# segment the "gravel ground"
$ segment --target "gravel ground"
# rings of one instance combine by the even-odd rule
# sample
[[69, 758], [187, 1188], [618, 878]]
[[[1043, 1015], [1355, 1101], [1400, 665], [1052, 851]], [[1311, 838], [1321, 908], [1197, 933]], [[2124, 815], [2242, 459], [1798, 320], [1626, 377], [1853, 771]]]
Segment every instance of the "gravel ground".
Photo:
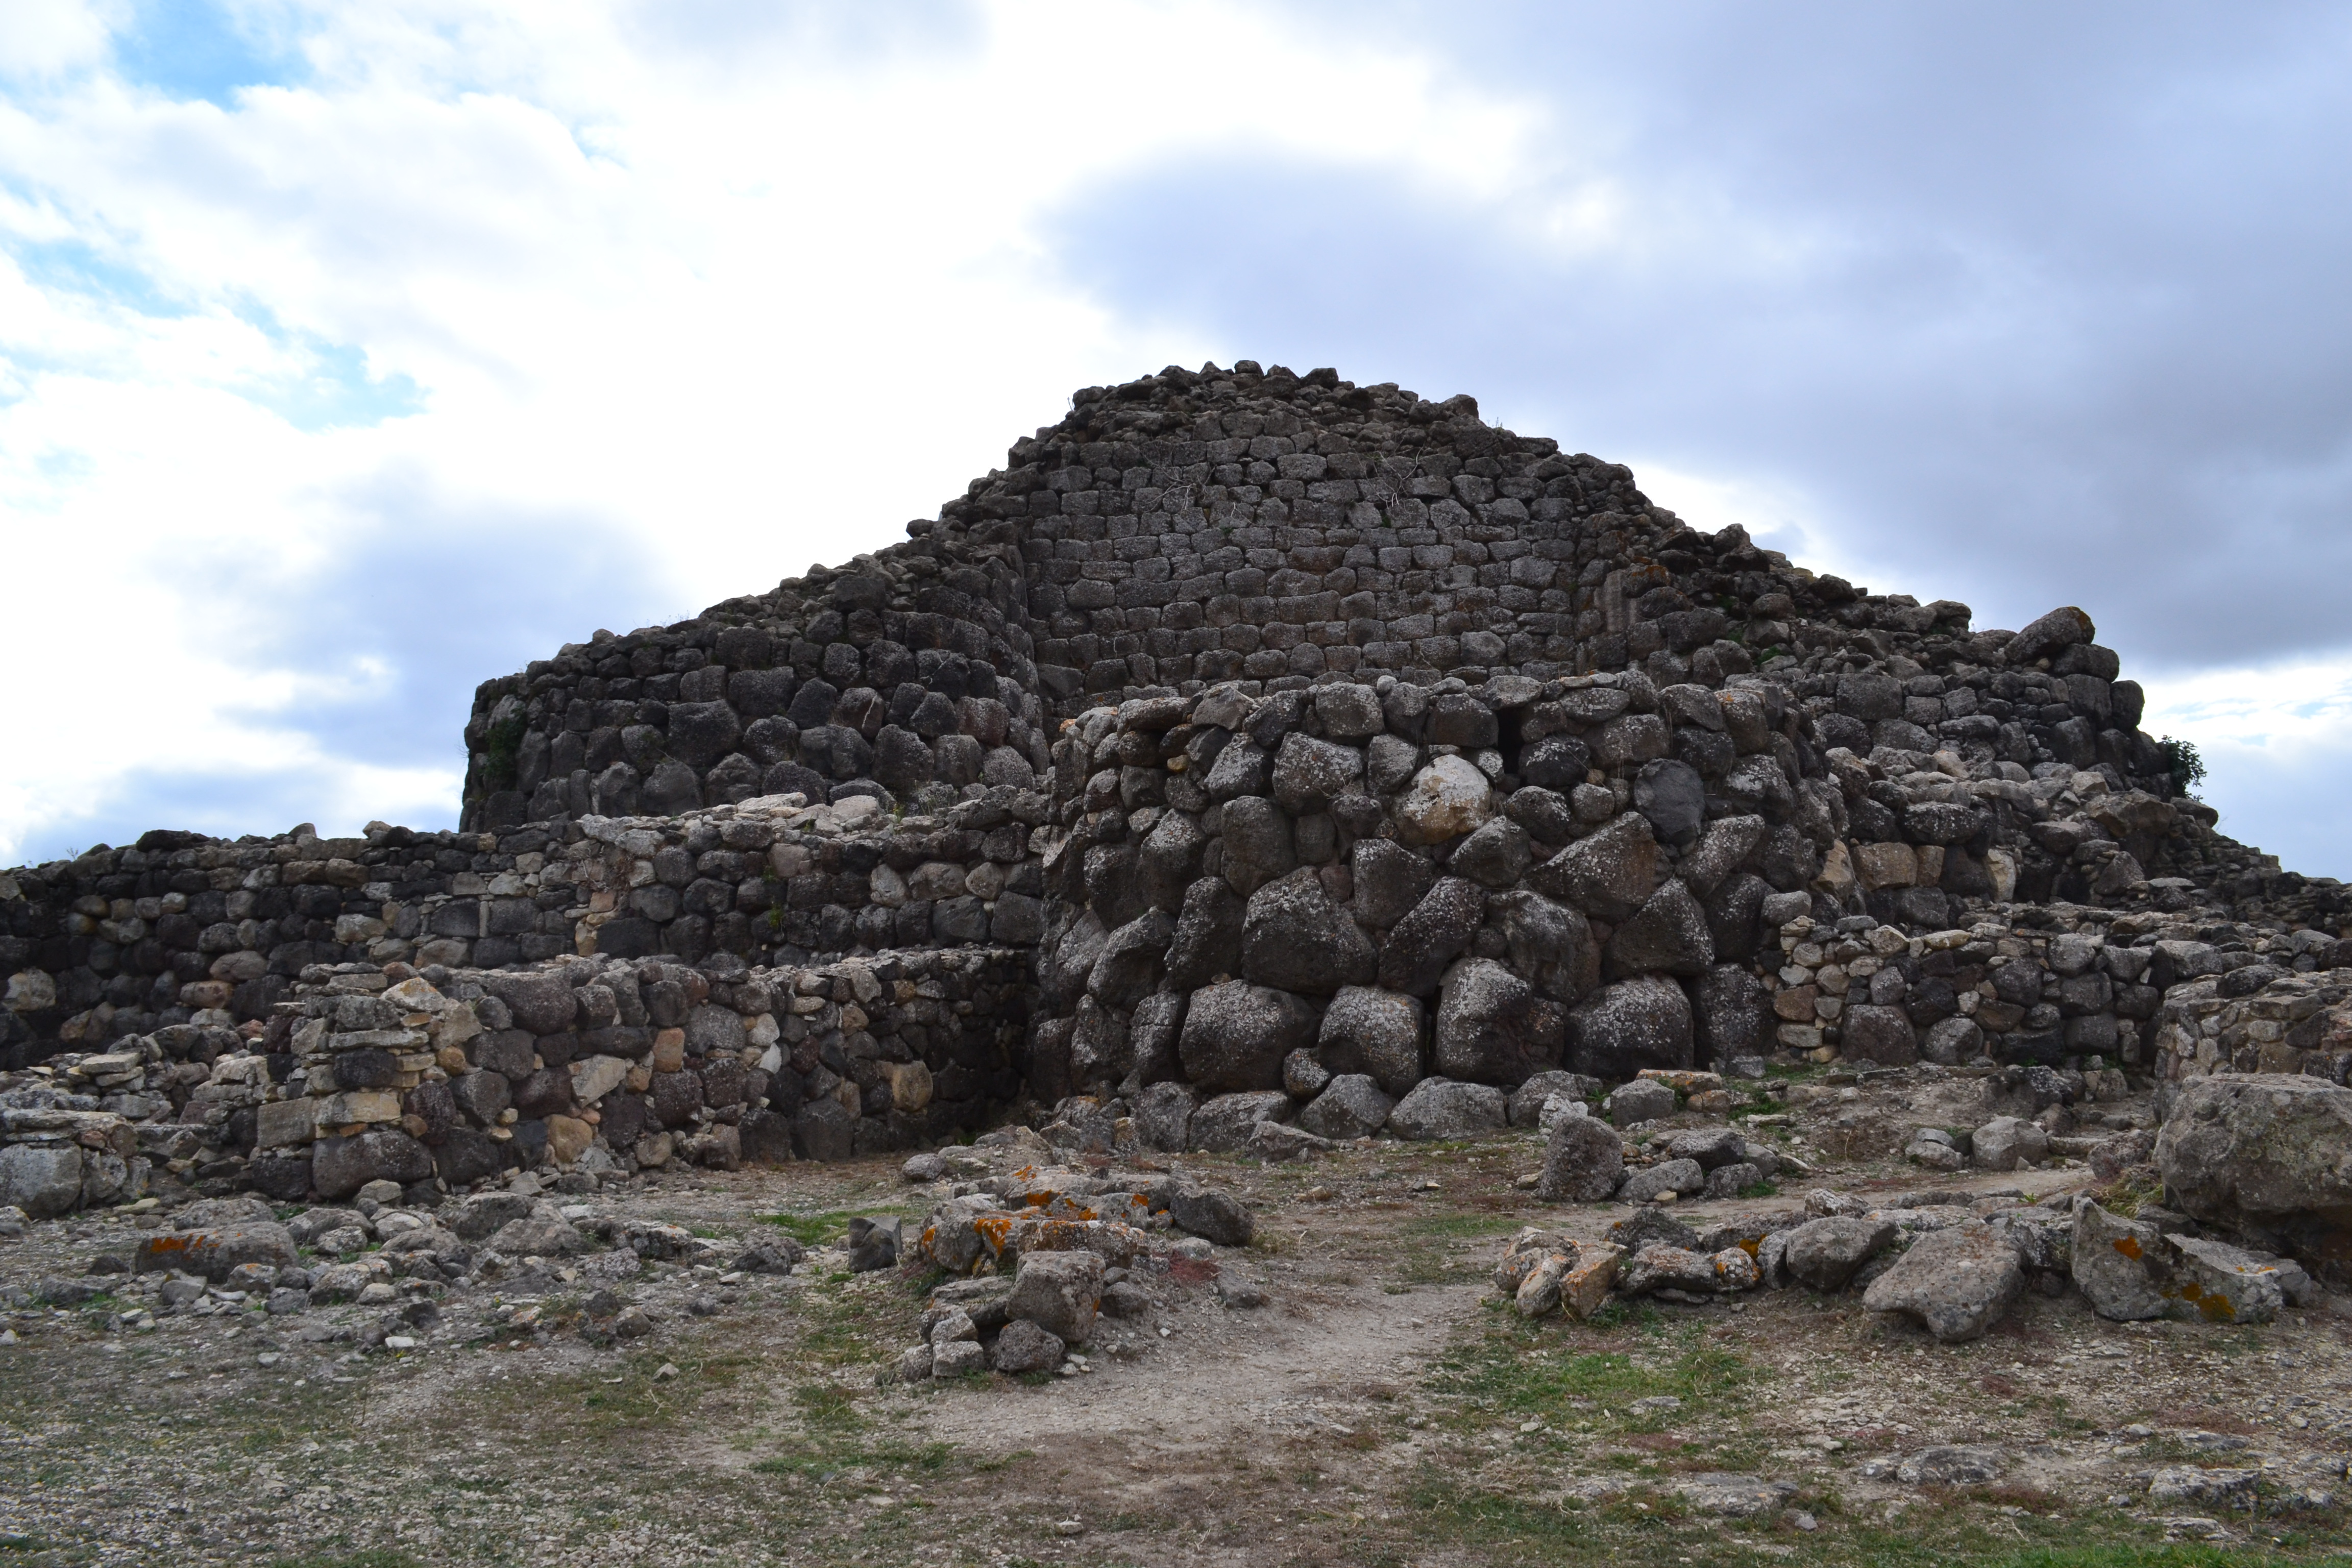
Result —
[[[609, 1287], [649, 1321], [642, 1338], [613, 1337], [591, 1307], [601, 1254], [502, 1273], [415, 1304], [166, 1312], [88, 1266], [166, 1221], [155, 1212], [41, 1224], [0, 1247], [6, 1343], [0, 1346], [0, 1563], [293, 1564], [824, 1563], [1264, 1564], [1561, 1562], [2100, 1563], [2341, 1560], [2352, 1415], [2352, 1310], [2336, 1299], [2258, 1327], [2105, 1323], [2076, 1295], [2031, 1296], [1983, 1342], [1942, 1347], [1862, 1311], [1857, 1296], [1762, 1291], [1711, 1306], [1623, 1304], [1586, 1323], [1519, 1321], [1486, 1280], [1504, 1239], [1529, 1222], [1595, 1237], [1629, 1210], [1547, 1206], [1517, 1184], [1541, 1158], [1532, 1132], [1456, 1145], [1359, 1144], [1288, 1166], [1189, 1155], [1181, 1163], [1258, 1206], [1258, 1239], [1151, 1278], [1150, 1310], [1103, 1328], [1066, 1374], [906, 1387], [883, 1375], [914, 1335], [928, 1281], [909, 1269], [852, 1276], [834, 1241], [850, 1214], [921, 1214], [932, 1198], [886, 1161], [693, 1175], [553, 1198], [618, 1224], [683, 1226], [708, 1247]], [[1804, 1095], [1766, 1132], [1817, 1166], [1778, 1195], [1685, 1205], [1687, 1222], [1788, 1206], [1814, 1184], [1879, 1199], [1919, 1188], [2066, 1192], [2091, 1180], [2080, 1168], [1930, 1179], [1882, 1147], [1915, 1120], [1964, 1116], [1951, 1085], [1895, 1079]], [[789, 1277], [735, 1271], [746, 1242], [789, 1233], [819, 1244]], [[116, 1289], [67, 1306], [35, 1303], [47, 1280]]]

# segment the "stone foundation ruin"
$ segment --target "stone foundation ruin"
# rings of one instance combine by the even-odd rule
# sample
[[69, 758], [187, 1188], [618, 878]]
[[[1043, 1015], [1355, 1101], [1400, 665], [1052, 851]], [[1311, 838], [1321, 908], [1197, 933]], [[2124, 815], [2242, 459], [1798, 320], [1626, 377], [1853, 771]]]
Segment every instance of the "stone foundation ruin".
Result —
[[219, 841], [174, 831], [0, 876], [2, 1203], [46, 1215], [136, 1195], [154, 1173], [299, 1202], [383, 1180], [449, 1191], [521, 1167], [608, 1170], [913, 1149], [1079, 1095], [1159, 1139], [1279, 1150], [1374, 1130], [1475, 1130], [1542, 1073], [1619, 1083], [1645, 1069], [1757, 1075], [1771, 1058], [2161, 1076], [2294, 1071], [2344, 1082], [2345, 890], [2222, 838], [2138, 725], [2143, 698], [2081, 609], [2058, 608], [2017, 632], [1974, 630], [1965, 605], [1871, 594], [1649, 504], [1624, 468], [1481, 423], [1475, 404], [1243, 363], [1091, 389], [904, 542], [662, 627], [594, 636], [477, 691], [460, 830]]

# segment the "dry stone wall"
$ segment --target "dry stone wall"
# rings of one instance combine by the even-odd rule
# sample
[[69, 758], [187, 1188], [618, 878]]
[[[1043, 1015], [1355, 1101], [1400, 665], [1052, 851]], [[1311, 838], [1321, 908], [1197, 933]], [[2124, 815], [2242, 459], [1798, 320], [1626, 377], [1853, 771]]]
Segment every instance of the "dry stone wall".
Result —
[[690, 965], [718, 953], [759, 963], [972, 943], [1033, 945], [1043, 931], [1042, 864], [1028, 840], [1046, 812], [1043, 795], [997, 786], [957, 801], [943, 815], [893, 817], [863, 795], [820, 807], [777, 796], [675, 818], [581, 817], [492, 832], [421, 833], [375, 824], [364, 838], [322, 839], [310, 831], [233, 842], [152, 832], [132, 847], [0, 876], [1, 957], [9, 971], [5, 1062], [19, 1067], [61, 1047], [85, 1049], [178, 1026], [237, 1027], [263, 1022], [312, 967], [358, 963], [492, 969], [559, 958], [670, 956]]
[[[0, 1083], [12, 1161], [50, 1194], [131, 1191], [148, 1171], [323, 1192], [356, 1171], [448, 1184], [480, 1166], [829, 1154], [934, 1139], [1024, 1097], [1112, 1096], [1095, 1110], [1267, 1150], [1387, 1126], [1425, 1137], [1541, 1113], [1550, 1090], [1782, 1057], [2205, 1072], [2281, 1059], [2264, 1031], [2352, 927], [2346, 890], [2223, 838], [2139, 725], [2143, 699], [2081, 609], [2059, 608], [2016, 632], [1973, 629], [1967, 605], [1872, 594], [1650, 504], [1623, 468], [1482, 423], [1474, 404], [1243, 363], [1093, 389], [900, 543], [667, 626], [594, 636], [477, 692], [461, 831], [217, 841], [174, 832], [0, 876], [6, 1066], [58, 1065]], [[515, 987], [562, 989], [577, 1016], [516, 1024]], [[2297, 1044], [2301, 1069], [2342, 1079], [2336, 1053]], [[693, 996], [685, 1022], [654, 1017], [669, 987]]]

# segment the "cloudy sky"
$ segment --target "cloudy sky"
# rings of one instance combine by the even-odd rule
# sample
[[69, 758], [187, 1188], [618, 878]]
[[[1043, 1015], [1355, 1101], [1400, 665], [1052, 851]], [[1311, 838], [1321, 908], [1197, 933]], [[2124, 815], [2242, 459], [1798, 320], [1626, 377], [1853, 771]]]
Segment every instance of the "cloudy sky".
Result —
[[2352, 876], [2352, 10], [2315, 5], [1299, 5], [471, 0], [10, 0], [0, 7], [0, 514], [10, 719], [0, 749], [0, 863], [46, 858], [165, 825], [228, 833], [455, 822], [470, 689], [593, 630], [656, 623], [897, 538], [1087, 384], [1241, 356], [1479, 398], [1487, 417], [1619, 460], [1698, 527], [1739, 521], [1798, 559], [1885, 591], [1967, 600], [1986, 627], [2079, 603], [2150, 692], [2148, 728], [2202, 746], [2225, 829], [2310, 872]]

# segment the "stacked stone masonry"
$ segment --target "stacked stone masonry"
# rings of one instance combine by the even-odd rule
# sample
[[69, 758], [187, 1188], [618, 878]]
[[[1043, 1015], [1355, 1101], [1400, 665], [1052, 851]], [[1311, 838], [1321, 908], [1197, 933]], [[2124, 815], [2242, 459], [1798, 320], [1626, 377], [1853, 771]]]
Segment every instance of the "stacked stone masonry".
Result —
[[[0, 878], [6, 1066], [57, 1060], [39, 1084], [10, 1089], [9, 1144], [105, 1199], [137, 1185], [139, 1161], [322, 1193], [362, 1167], [436, 1181], [515, 1163], [755, 1158], [902, 1146], [1084, 1089], [1175, 1115], [1216, 1096], [1257, 1096], [1251, 1126], [1450, 1127], [1546, 1073], [1599, 1079], [1799, 1057], [2208, 1072], [2281, 1060], [2265, 1029], [2346, 955], [2346, 891], [2222, 838], [2138, 725], [2143, 697], [2080, 609], [2057, 609], [2018, 632], [1972, 630], [1967, 605], [1870, 594], [1649, 504], [1624, 468], [1481, 423], [1475, 404], [1243, 363], [1094, 389], [902, 543], [664, 627], [595, 636], [477, 692], [461, 831], [217, 841], [172, 831]], [[577, 1016], [519, 1026], [501, 986], [562, 985]], [[2342, 1079], [2342, 1052], [2297, 1044], [2299, 1068]], [[531, 1042], [486, 1066], [474, 1053], [520, 1030]]]

